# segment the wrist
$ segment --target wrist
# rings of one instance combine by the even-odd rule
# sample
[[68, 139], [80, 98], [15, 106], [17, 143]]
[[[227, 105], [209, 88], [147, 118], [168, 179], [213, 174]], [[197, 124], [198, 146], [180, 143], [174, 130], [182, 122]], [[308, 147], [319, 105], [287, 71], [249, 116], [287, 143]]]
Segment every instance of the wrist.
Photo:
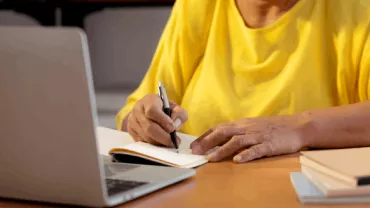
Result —
[[306, 111], [296, 115], [298, 120], [299, 127], [298, 128], [299, 136], [301, 143], [302, 147], [300, 148], [307, 148], [314, 147], [315, 145], [315, 141], [317, 137], [317, 130], [315, 127], [313, 120], [312, 112], [310, 111]]

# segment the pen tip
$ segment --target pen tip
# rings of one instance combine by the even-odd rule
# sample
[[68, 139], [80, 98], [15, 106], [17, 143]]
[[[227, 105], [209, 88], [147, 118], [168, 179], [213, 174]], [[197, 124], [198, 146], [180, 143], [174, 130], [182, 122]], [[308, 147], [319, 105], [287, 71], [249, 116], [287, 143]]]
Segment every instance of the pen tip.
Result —
[[159, 80], [158, 85], [160, 87], [162, 87], [163, 86], [161, 82]]

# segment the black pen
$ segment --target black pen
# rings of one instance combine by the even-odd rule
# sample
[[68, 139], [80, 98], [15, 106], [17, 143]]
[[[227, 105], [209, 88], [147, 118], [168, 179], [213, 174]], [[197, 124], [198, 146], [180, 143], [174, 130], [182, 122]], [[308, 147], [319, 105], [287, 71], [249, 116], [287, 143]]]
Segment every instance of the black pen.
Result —
[[[158, 87], [158, 92], [161, 99], [163, 103], [163, 109], [164, 113], [170, 117], [171, 119], [171, 115], [172, 111], [170, 107], [168, 99], [165, 88], [164, 87], [160, 81]], [[170, 136], [173, 144], [175, 148], [177, 153], [179, 153], [177, 140], [176, 131], [175, 129], [174, 131], [170, 133]]]

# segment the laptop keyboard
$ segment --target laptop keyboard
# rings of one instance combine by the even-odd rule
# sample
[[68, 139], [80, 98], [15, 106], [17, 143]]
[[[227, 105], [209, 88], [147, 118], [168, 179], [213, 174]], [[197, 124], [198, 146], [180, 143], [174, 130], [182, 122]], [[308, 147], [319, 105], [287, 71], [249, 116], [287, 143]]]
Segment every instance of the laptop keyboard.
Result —
[[105, 179], [106, 181], [108, 193], [108, 196], [110, 196], [127, 191], [132, 189], [149, 183], [145, 182], [131, 181], [126, 180], [110, 179]]

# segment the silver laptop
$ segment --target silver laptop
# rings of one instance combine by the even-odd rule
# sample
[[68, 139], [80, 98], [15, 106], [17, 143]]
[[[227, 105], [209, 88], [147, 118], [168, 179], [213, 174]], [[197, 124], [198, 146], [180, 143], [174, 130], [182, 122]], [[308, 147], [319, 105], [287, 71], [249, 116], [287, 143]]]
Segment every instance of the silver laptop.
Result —
[[143, 165], [110, 163], [104, 164], [102, 159], [98, 152], [96, 136], [97, 116], [88, 48], [86, 37], [82, 30], [69, 28], [16, 27], [0, 27], [0, 197], [6, 198], [41, 201], [46, 202], [100, 207], [117, 205], [131, 200], [195, 175], [195, 170]]

